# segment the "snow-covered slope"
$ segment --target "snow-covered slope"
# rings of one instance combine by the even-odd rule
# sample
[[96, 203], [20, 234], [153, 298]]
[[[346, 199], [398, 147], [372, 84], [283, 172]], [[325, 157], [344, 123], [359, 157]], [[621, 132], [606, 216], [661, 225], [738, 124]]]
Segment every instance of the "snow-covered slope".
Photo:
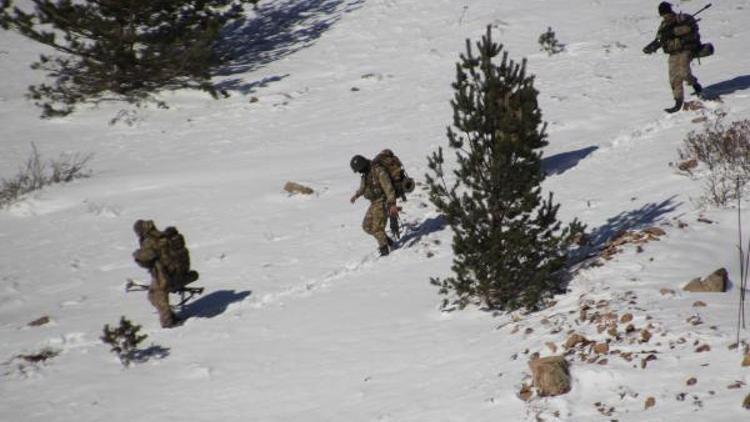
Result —
[[[1, 134], [0, 177], [11, 177], [30, 153], [32, 141], [48, 159], [64, 152], [93, 153], [93, 177], [43, 189], [0, 211], [0, 396], [0, 421], [519, 421], [523, 420], [740, 421], [750, 416], [739, 404], [749, 391], [750, 369], [740, 367], [741, 353], [727, 348], [735, 341], [738, 293], [736, 210], [698, 209], [701, 182], [675, 172], [676, 151], [698, 117], [721, 108], [731, 120], [750, 118], [750, 57], [747, 53], [749, 1], [729, 0], [714, 4], [702, 20], [702, 37], [716, 44], [717, 54], [692, 67], [704, 86], [721, 96], [723, 102], [705, 102], [706, 110], [665, 115], [661, 109], [671, 105], [665, 57], [641, 54], [659, 22], [655, 3], [643, 1], [264, 0], [255, 19], [233, 30], [230, 39], [239, 59], [216, 78], [233, 96], [217, 102], [198, 92], [164, 93], [169, 110], [105, 102], [62, 119], [39, 120], [39, 111], [23, 97], [27, 86], [44, 78], [27, 67], [43, 49], [11, 32], [0, 32], [0, 118]], [[494, 315], [474, 309], [443, 314], [429, 277], [448, 275], [451, 262], [450, 235], [420, 189], [405, 204], [405, 219], [411, 228], [402, 248], [386, 259], [376, 258], [374, 241], [359, 229], [366, 204], [347, 202], [359, 182], [347, 165], [352, 154], [373, 155], [386, 146], [397, 151], [411, 174], [421, 179], [426, 170], [426, 155], [446, 142], [455, 65], [467, 37], [477, 40], [489, 24], [514, 59], [528, 58], [528, 70], [534, 74], [551, 143], [544, 153], [550, 176], [544, 185], [561, 204], [561, 219], [581, 218], [601, 240], [620, 230], [658, 226], [667, 234], [641, 247], [630, 245], [602, 266], [581, 270], [555, 306], [533, 315]], [[139, 218], [154, 219], [159, 226], [176, 225], [185, 235], [206, 293], [185, 310], [192, 317], [178, 329], [162, 330], [144, 293], [124, 293], [125, 279], [147, 277], [130, 259], [137, 243], [131, 225]], [[516, 397], [529, 372], [526, 361], [534, 351], [550, 356], [574, 331], [601, 343], [609, 335], [579, 318], [583, 304], [602, 315], [631, 313], [636, 333], [610, 343], [612, 354], [589, 362], [573, 358], [573, 390], [568, 395], [525, 402]], [[99, 339], [104, 324], [116, 324], [122, 314], [144, 327], [149, 342], [166, 349], [167, 356], [124, 369]], [[688, 294], [681, 285], [725, 266], [735, 287], [726, 294]], [[552, 57], [540, 52], [537, 38], [550, 25], [567, 49]], [[38, 352], [47, 346], [61, 352], [45, 364], [27, 365], [14, 356]], [[290, 179], [314, 188], [313, 196], [287, 196], [281, 188]], [[26, 324], [46, 314], [53, 322], [37, 328]], [[647, 344], [635, 341], [643, 328], [653, 335]], [[691, 0], [678, 6], [687, 12], [703, 6]], [[644, 410], [646, 397], [655, 397], [655, 406]]]

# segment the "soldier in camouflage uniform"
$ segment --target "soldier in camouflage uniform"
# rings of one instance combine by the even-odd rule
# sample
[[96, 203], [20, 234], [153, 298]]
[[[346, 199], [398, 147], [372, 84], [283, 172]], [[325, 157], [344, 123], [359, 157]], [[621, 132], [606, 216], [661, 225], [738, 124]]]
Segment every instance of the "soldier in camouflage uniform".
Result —
[[139, 241], [139, 249], [133, 252], [134, 260], [141, 266], [149, 270], [152, 279], [148, 291], [148, 299], [158, 312], [161, 326], [167, 328], [174, 326], [179, 320], [172, 310], [169, 303], [169, 293], [177, 291], [186, 285], [198, 279], [198, 272], [190, 270], [190, 260], [183, 236], [173, 227], [168, 227], [163, 231], [159, 231], [151, 220], [138, 220], [134, 225], [134, 229]]
[[684, 102], [684, 96], [683, 83], [689, 83], [693, 88], [696, 95], [701, 94], [702, 88], [697, 79], [692, 73], [690, 63], [695, 53], [701, 46], [700, 37], [696, 20], [691, 15], [673, 12], [671, 3], [661, 2], [657, 8], [662, 20], [657, 32], [657, 40], [645, 48], [643, 52], [650, 53], [655, 52], [659, 45], [669, 56], [668, 64], [669, 70], [669, 81], [676, 104], [671, 108], [665, 109], [669, 114], [681, 110]]
[[371, 202], [363, 221], [362, 226], [363, 230], [374, 237], [378, 243], [380, 256], [388, 255], [393, 242], [386, 234], [385, 229], [388, 216], [398, 216], [398, 210], [396, 202], [396, 192], [385, 169], [378, 165], [371, 165], [371, 161], [360, 155], [356, 155], [351, 160], [350, 164], [353, 171], [361, 174], [361, 180], [360, 187], [350, 199], [352, 205], [362, 195]]

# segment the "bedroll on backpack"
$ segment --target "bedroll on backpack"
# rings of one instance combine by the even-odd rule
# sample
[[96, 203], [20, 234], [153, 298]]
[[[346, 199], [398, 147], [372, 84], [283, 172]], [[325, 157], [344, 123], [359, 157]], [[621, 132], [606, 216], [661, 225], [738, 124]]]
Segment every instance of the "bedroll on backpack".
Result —
[[384, 168], [390, 177], [392, 183], [397, 194], [402, 200], [406, 200], [406, 194], [412, 192], [416, 186], [414, 180], [407, 175], [399, 158], [389, 149], [385, 149], [378, 154], [372, 161], [372, 165], [379, 165]]
[[714, 54], [714, 47], [712, 43], [704, 43], [706, 44], [701, 44], [694, 52], [694, 54], [693, 54], [695, 58], [701, 58], [710, 56]]

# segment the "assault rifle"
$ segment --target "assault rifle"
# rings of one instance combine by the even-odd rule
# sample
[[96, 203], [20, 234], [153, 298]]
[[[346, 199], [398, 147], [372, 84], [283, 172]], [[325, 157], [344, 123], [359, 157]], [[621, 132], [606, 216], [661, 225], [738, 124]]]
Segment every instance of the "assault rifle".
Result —
[[[645, 54], [651, 54], [656, 52], [662, 45], [662, 39], [665, 38], [666, 33], [670, 33], [675, 26], [671, 25], [663, 28], [657, 33], [657, 37], [651, 42], [642, 49]], [[696, 12], [691, 15], [694, 18], [701, 13], [712, 6], [712, 3], [710, 3], [705, 6]], [[695, 21], [697, 22], [700, 21], [700, 18]]]
[[[180, 295], [180, 301], [172, 307], [181, 308], [195, 296], [203, 294], [204, 287], [191, 287], [183, 286], [179, 288], [171, 290], [170, 293], [175, 293]], [[140, 283], [128, 277], [125, 288], [126, 292], [139, 291], [147, 291], [150, 286], [144, 283]]]
[[389, 222], [390, 230], [396, 241], [398, 241], [400, 237], [400, 221], [398, 216], [389, 216]]

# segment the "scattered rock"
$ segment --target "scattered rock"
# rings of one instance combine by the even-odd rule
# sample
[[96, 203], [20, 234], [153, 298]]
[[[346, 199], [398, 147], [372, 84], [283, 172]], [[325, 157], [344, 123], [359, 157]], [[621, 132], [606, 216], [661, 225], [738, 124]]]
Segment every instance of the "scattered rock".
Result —
[[741, 365], [744, 367], [746, 367], [750, 366], [750, 354], [745, 354]]
[[648, 397], [645, 402], [644, 409], [648, 409], [655, 406], [656, 400], [654, 397]]
[[259, 102], [259, 98], [254, 96], [252, 96], [249, 100], [250, 103], [254, 103]]
[[648, 362], [652, 361], [657, 359], [657, 356], [653, 354], [650, 354], [646, 357], [641, 359], [641, 363], [640, 365], [642, 369], [645, 369], [647, 365]]
[[745, 398], [743, 402], [742, 407], [746, 409], [750, 409], [750, 394], [748, 394]]
[[711, 350], [711, 347], [707, 344], [703, 344], [705, 345], [702, 345], [697, 348], [696, 348], [695, 352], [698, 353], [706, 352]]
[[684, 103], [683, 108], [685, 110], [693, 111], [697, 111], [702, 110], [706, 108], [701, 101], [693, 100], [689, 100]]
[[688, 284], [683, 287], [683, 290], [691, 292], [725, 292], [728, 284], [728, 275], [725, 268], [720, 268], [702, 280], [699, 278], [692, 279]]
[[550, 350], [553, 354], [557, 352], [557, 347], [555, 343], [553, 342], [548, 342], [544, 344], [550, 349]]
[[735, 383], [731, 384], [726, 388], [730, 389], [738, 389], [744, 386], [746, 384], [742, 381], [741, 381], [737, 380], [739, 381], [735, 381]]
[[648, 343], [652, 336], [652, 335], [648, 330], [644, 329], [642, 329], [641, 332], [641, 342], [644, 343]]
[[642, 232], [653, 236], [658, 237], [666, 235], [666, 232], [662, 229], [653, 225], [642, 230]]
[[524, 383], [521, 388], [517, 395], [521, 400], [525, 401], [529, 401], [531, 398], [533, 394], [533, 392], [530, 385]]
[[533, 333], [533, 328], [529, 327], [524, 330], [524, 334], [528, 334], [526, 335]]
[[632, 321], [633, 320], [633, 316], [631, 313], [627, 313], [621, 316], [620, 321], [622, 323], [627, 323]]
[[36, 319], [32, 321], [27, 324], [29, 326], [35, 327], [44, 325], [49, 323], [51, 320], [49, 316], [43, 316], [41, 317]]
[[686, 381], [686, 385], [691, 386], [695, 385], [697, 383], [697, 379], [695, 377], [691, 377]]
[[538, 396], [555, 396], [567, 393], [571, 388], [571, 377], [569, 371], [569, 365], [563, 356], [552, 356], [529, 361], [529, 366], [532, 372], [533, 385], [536, 389]]
[[593, 351], [598, 354], [607, 354], [609, 351], [609, 344], [605, 342], [603, 342], [597, 344], [593, 346]]
[[659, 291], [661, 295], [675, 295], [676, 293], [673, 289], [663, 288], [661, 288], [660, 291]]
[[677, 167], [679, 170], [688, 172], [698, 166], [698, 162], [697, 159], [693, 158], [688, 160], [682, 161], [677, 164]]
[[691, 120], [692, 123], [703, 123], [707, 121], [709, 117], [703, 116], [700, 117], [697, 117]]
[[575, 347], [580, 344], [585, 346], [585, 345], [589, 344], [589, 341], [583, 336], [579, 334], [572, 334], [566, 341], [564, 345], [564, 347], [569, 349]]
[[302, 194], [309, 195], [314, 193], [313, 189], [306, 186], [301, 185], [297, 183], [289, 181], [285, 184], [283, 190], [291, 194]]
[[704, 302], [699, 300], [695, 302], [694, 302], [692, 306], [695, 307], [705, 307], [708, 305]]

